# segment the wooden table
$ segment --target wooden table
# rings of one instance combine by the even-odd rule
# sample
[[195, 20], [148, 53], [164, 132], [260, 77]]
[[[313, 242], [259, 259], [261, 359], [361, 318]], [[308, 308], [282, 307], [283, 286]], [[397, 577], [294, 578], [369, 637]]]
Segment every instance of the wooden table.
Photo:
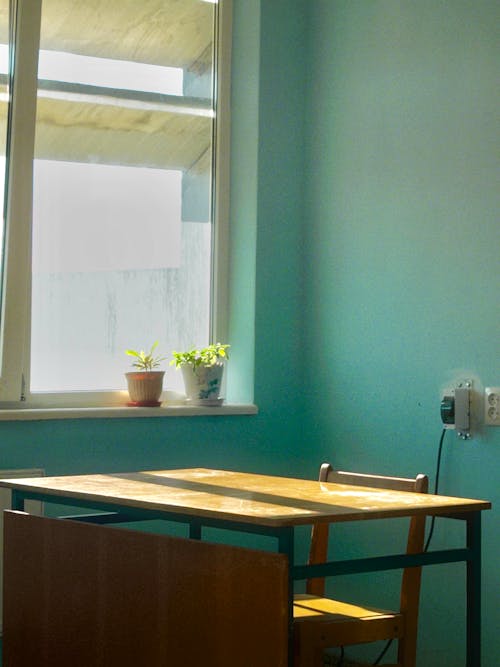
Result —
[[[164, 519], [188, 524], [190, 538], [201, 539], [204, 527], [214, 527], [276, 537], [278, 551], [287, 555], [289, 564], [289, 618], [291, 643], [293, 619], [293, 582], [313, 576], [328, 576], [402, 568], [409, 565], [426, 565], [463, 561], [467, 562], [467, 667], [480, 667], [481, 561], [481, 512], [492, 507], [487, 501], [357, 487], [298, 479], [207, 469], [184, 469], [111, 474], [0, 480], [0, 486], [12, 488], [12, 509], [24, 510], [24, 500], [31, 499], [89, 509], [94, 512], [71, 518], [103, 524], [137, 520]], [[415, 516], [419, 514], [457, 519], [467, 522], [466, 542], [465, 547], [425, 552], [421, 554], [389, 554], [382, 556], [335, 561], [317, 565], [297, 564], [294, 557], [294, 532], [297, 527], [318, 522], [334, 523]], [[289, 665], [293, 664], [293, 652], [289, 650]]]

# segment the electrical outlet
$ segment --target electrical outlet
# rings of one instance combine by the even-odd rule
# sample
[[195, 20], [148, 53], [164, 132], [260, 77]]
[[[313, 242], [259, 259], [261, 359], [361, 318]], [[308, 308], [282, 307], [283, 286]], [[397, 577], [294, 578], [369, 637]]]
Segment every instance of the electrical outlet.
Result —
[[465, 440], [471, 437], [470, 419], [471, 405], [472, 380], [468, 379], [458, 381], [455, 387], [443, 391], [441, 402], [441, 418], [446, 429], [455, 429], [457, 436]]
[[484, 414], [485, 424], [491, 426], [500, 426], [500, 387], [485, 387]]

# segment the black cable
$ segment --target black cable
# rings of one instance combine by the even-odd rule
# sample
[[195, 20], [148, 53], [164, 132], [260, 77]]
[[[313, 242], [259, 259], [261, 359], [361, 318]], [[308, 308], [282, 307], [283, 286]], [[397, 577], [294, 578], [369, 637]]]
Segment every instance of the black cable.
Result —
[[[435, 481], [434, 495], [438, 495], [442, 450], [444, 439], [447, 429], [443, 428], [438, 446], [438, 450]], [[427, 552], [430, 544], [434, 529], [435, 519], [434, 515], [431, 520], [431, 525], [429, 534], [424, 548], [424, 552]], [[377, 666], [380, 662], [392, 643], [393, 639], [390, 639], [372, 666]]]
[[[449, 429], [443, 428], [440, 439], [439, 443], [437, 461], [435, 482], [434, 493], [436, 496], [438, 493], [439, 485], [439, 481], [441, 461], [442, 450], [444, 439], [445, 433]], [[434, 529], [435, 521], [436, 516], [432, 516], [431, 523], [430, 531], [424, 548], [424, 552], [427, 552], [431, 541]]]
[[379, 664], [381, 659], [382, 659], [388, 650], [391, 645], [394, 639], [390, 639], [386, 644], [374, 663], [372, 664], [375, 666]]

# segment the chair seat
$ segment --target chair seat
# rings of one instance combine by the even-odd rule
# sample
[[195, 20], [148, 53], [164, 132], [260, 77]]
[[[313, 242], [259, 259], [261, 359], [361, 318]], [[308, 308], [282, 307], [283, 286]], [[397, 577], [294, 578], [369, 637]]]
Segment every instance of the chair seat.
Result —
[[317, 642], [325, 647], [337, 646], [352, 643], [361, 643], [374, 641], [382, 639], [398, 638], [404, 636], [404, 616], [400, 613], [369, 607], [355, 605], [332, 599], [306, 594], [296, 594], [294, 598], [294, 626], [299, 634], [305, 630], [309, 636], [314, 633]]

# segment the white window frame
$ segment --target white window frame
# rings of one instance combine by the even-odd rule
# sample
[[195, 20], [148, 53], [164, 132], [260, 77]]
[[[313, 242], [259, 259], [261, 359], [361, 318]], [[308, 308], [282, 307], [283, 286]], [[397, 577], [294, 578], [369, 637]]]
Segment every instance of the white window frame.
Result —
[[[6, 196], [7, 203], [5, 233], [3, 287], [0, 341], [0, 409], [32, 409], [61, 407], [78, 408], [124, 406], [124, 391], [92, 392], [88, 391], [29, 394], [29, 383], [31, 319], [31, 240], [33, 169], [37, 90], [37, 73], [42, 0], [13, 0], [12, 5], [15, 15], [15, 43], [31, 44], [32, 48], [14, 49], [14, 76], [10, 109], [9, 174]], [[229, 217], [230, 87], [232, 0], [218, 0], [218, 19], [215, 37], [216, 41], [214, 91], [216, 114], [214, 133], [214, 207], [211, 323], [211, 339], [226, 341], [228, 297], [228, 221]], [[167, 391], [165, 397], [168, 405], [169, 397]]]

